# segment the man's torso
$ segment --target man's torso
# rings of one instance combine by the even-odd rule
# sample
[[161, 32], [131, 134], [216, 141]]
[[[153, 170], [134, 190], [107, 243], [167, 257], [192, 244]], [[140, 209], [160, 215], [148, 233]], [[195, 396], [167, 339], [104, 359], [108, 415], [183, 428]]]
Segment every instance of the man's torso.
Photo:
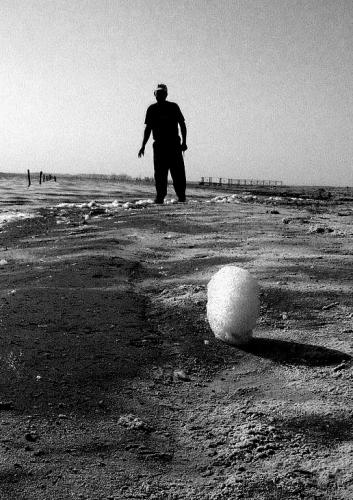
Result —
[[179, 137], [178, 124], [184, 121], [184, 118], [177, 103], [166, 101], [162, 103], [155, 103], [149, 106], [147, 110], [145, 122], [146, 125], [151, 127], [154, 141], [157, 143], [175, 143], [179, 141]]

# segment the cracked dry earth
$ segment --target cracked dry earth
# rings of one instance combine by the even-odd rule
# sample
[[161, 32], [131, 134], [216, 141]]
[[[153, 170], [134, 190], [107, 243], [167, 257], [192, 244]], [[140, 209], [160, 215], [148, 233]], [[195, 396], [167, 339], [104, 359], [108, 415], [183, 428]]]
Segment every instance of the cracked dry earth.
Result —
[[[215, 204], [202, 203], [156, 207], [96, 217], [83, 224], [84, 210], [63, 208], [43, 211], [41, 217], [6, 226], [0, 234], [1, 256], [8, 263], [0, 268], [1, 283], [0, 398], [1, 499], [151, 499], [160, 500], [283, 499], [353, 499], [353, 396], [352, 207], [331, 204], [317, 209], [278, 206], [276, 211], [261, 203]], [[219, 267], [231, 263], [248, 269], [259, 282], [261, 289], [261, 312], [252, 342], [241, 350], [216, 341], [205, 320], [206, 284]]]

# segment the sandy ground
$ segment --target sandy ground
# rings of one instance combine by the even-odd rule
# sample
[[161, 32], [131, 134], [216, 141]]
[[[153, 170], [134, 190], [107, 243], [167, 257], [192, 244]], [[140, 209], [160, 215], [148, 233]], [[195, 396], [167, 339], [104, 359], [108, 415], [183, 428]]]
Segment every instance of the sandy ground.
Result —
[[[93, 216], [83, 225], [85, 209], [58, 209], [42, 212], [42, 216], [5, 226], [0, 234], [0, 258], [7, 261], [0, 268], [1, 335], [0, 340], [0, 498], [13, 500], [84, 499], [300, 499], [353, 499], [353, 402], [352, 203], [302, 207], [243, 201], [239, 203], [170, 205]], [[261, 313], [252, 343], [241, 350], [216, 341], [206, 321], [206, 284], [220, 266], [230, 263], [246, 268], [258, 279], [261, 287]]]

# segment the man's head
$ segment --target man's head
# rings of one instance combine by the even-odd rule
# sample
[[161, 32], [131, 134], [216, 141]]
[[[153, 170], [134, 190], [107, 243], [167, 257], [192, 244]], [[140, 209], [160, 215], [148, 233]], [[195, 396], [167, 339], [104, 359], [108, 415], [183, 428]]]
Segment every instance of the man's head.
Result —
[[164, 102], [166, 99], [168, 94], [168, 90], [166, 85], [161, 83], [159, 84], [158, 84], [154, 92], [155, 97], [158, 103], [159, 102]]

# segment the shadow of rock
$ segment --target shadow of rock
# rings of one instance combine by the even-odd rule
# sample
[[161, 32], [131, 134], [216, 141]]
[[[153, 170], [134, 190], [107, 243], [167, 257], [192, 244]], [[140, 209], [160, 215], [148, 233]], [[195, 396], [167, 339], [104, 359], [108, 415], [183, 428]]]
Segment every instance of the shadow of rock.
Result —
[[296, 365], [317, 366], [325, 366], [336, 365], [345, 361], [351, 360], [351, 356], [345, 353], [336, 350], [314, 345], [297, 343], [297, 342], [263, 338], [255, 338], [247, 345], [242, 347], [243, 351], [280, 363]]
[[325, 447], [329, 443], [336, 442], [338, 443], [352, 440], [353, 432], [353, 426], [350, 415], [331, 415], [309, 414], [302, 414], [304, 415], [290, 416], [286, 417], [282, 421], [278, 420], [277, 425], [281, 426], [283, 431], [287, 434], [292, 432], [296, 435], [299, 433], [305, 436], [307, 441], [312, 441], [321, 442]]

